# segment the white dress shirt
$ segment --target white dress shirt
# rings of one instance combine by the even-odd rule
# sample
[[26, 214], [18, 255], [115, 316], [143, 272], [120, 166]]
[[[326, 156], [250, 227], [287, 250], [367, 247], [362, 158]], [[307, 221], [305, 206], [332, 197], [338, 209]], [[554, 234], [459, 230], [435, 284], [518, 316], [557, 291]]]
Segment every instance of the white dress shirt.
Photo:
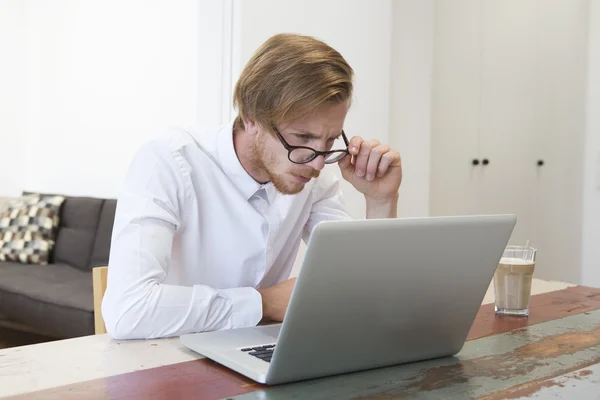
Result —
[[270, 182], [261, 186], [242, 168], [233, 146], [232, 123], [216, 129], [174, 129], [141, 147], [135, 156], [126, 177], [124, 188], [118, 198], [108, 269], [108, 284], [102, 305], [102, 312], [108, 333], [116, 339], [150, 338], [176, 336], [187, 333], [254, 326], [262, 319], [262, 299], [257, 289], [269, 287], [289, 278], [302, 238], [307, 241], [313, 228], [321, 221], [351, 218], [344, 209], [337, 177], [327, 167], [297, 195], [281, 195]]

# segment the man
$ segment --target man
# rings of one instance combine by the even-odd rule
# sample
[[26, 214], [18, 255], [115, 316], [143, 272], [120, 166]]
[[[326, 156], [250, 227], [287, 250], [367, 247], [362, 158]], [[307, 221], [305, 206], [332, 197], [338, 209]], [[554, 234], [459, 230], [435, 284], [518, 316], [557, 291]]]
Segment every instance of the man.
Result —
[[283, 321], [295, 280], [289, 277], [302, 238], [307, 241], [316, 224], [325, 220], [350, 219], [343, 206], [338, 182], [332, 173], [319, 175], [325, 164], [338, 164], [343, 177], [366, 197], [366, 218], [396, 217], [398, 193], [402, 178], [400, 155], [386, 145], [356, 136], [349, 140], [342, 129], [352, 95], [352, 69], [338, 52], [322, 42], [307, 36], [282, 34], [272, 37], [259, 48], [243, 71], [234, 91], [234, 103], [239, 113], [234, 122], [215, 130], [174, 130], [143, 146], [135, 156], [118, 200], [109, 262], [108, 283], [102, 306], [107, 332], [116, 339], [150, 338], [176, 336], [186, 333], [253, 326], [263, 319]]

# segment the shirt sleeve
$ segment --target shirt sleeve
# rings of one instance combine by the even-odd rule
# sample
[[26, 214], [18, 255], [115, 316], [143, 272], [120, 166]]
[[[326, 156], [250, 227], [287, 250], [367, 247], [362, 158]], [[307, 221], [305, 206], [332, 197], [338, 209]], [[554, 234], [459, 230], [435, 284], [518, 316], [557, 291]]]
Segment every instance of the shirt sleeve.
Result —
[[318, 179], [313, 190], [313, 194], [315, 201], [312, 206], [309, 218], [304, 228], [303, 235], [303, 239], [307, 244], [311, 234], [317, 224], [323, 221], [334, 220], [348, 220], [352, 219], [345, 207], [344, 199], [341, 191], [339, 178], [334, 174], [329, 171], [324, 171]]
[[172, 267], [171, 254], [175, 235], [180, 226], [181, 217], [190, 187], [185, 172], [186, 165], [180, 153], [171, 151], [164, 144], [152, 142], [142, 147], [135, 156], [127, 174], [123, 189], [118, 199], [110, 251], [107, 288], [102, 303], [102, 312], [107, 331], [114, 339], [142, 339], [175, 336], [195, 332], [255, 326], [262, 319], [262, 300], [260, 294], [252, 287], [217, 289], [203, 285], [178, 286], [164, 283]]

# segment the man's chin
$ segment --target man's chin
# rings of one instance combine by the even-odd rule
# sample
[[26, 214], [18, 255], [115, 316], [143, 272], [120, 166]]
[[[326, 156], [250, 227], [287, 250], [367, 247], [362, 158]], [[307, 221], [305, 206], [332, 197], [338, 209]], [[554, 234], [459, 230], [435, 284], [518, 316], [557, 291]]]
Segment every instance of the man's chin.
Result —
[[294, 195], [299, 193], [305, 188], [305, 183], [294, 179], [294, 177], [290, 178], [292, 179], [273, 180], [273, 184], [276, 190], [280, 193], [286, 195]]
[[304, 188], [305, 184], [295, 184], [293, 185], [286, 185], [285, 187], [279, 188], [275, 187], [281, 193], [287, 195], [295, 195], [301, 192]]

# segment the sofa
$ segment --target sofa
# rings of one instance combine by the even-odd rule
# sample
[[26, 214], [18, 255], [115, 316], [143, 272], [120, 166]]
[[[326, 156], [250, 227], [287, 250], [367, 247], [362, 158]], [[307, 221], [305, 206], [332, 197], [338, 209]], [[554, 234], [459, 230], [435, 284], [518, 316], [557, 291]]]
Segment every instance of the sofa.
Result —
[[116, 207], [116, 200], [87, 197], [66, 196], [60, 210], [60, 220], [55, 242], [48, 264], [42, 265], [11, 262], [0, 262], [0, 314], [4, 322], [9, 322], [14, 325], [27, 327], [32, 331], [47, 336], [59, 339], [71, 338], [94, 334], [94, 314], [93, 301], [92, 268], [108, 264], [111, 236]]

